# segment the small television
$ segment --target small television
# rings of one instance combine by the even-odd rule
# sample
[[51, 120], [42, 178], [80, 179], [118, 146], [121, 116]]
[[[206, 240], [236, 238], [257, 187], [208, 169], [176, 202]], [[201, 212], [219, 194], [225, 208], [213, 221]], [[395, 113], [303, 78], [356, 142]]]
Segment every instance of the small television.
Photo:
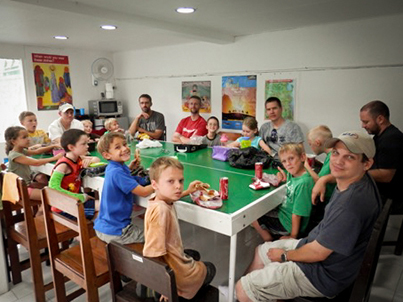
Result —
[[123, 106], [121, 101], [118, 101], [114, 99], [106, 99], [104, 100], [92, 100], [88, 101], [89, 105], [89, 114], [93, 116], [115, 116], [122, 115], [123, 113]]

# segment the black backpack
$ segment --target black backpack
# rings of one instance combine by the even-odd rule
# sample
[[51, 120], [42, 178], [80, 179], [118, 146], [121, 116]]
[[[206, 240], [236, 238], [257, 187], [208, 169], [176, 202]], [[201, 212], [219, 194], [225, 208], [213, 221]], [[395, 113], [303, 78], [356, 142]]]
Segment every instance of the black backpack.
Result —
[[270, 156], [264, 151], [253, 147], [246, 147], [248, 148], [236, 149], [230, 149], [228, 159], [231, 166], [238, 168], [249, 169], [255, 169], [255, 162], [263, 162], [263, 168], [268, 168], [272, 160]]

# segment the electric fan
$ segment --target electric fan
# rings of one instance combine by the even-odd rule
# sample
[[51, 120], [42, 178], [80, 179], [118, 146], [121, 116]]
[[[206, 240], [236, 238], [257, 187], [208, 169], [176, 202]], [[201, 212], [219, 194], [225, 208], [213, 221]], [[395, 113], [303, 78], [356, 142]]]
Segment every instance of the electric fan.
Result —
[[113, 65], [111, 61], [105, 58], [99, 58], [93, 62], [91, 69], [92, 74], [93, 84], [95, 86], [97, 86], [99, 81], [106, 81], [112, 77], [113, 73]]

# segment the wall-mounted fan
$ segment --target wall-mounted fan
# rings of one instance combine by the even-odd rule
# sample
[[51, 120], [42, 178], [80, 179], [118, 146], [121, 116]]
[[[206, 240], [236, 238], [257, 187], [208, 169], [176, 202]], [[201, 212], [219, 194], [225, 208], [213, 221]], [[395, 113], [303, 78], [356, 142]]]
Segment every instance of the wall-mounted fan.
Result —
[[93, 62], [91, 69], [92, 74], [93, 86], [97, 86], [99, 81], [106, 81], [112, 77], [113, 75], [114, 70], [113, 69], [113, 65], [111, 61], [105, 58], [99, 58]]

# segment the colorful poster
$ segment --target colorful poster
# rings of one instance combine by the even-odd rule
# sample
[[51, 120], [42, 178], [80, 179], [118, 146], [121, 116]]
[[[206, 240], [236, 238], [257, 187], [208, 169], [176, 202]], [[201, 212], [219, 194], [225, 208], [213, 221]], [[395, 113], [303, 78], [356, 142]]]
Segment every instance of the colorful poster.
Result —
[[[282, 115], [284, 119], [290, 120], [294, 120], [295, 96], [295, 80], [291, 79], [282, 79], [280, 80], [267, 80], [265, 84], [265, 100], [272, 96], [279, 98], [282, 104], [283, 110]], [[268, 119], [267, 115], [265, 109], [265, 119]]]
[[200, 97], [202, 101], [200, 112], [203, 113], [211, 113], [211, 81], [190, 81], [188, 82], [182, 82], [182, 110], [189, 113], [188, 102], [191, 96], [196, 95]]
[[242, 120], [248, 116], [255, 117], [256, 113], [256, 75], [251, 75], [247, 76], [230, 76], [222, 78], [222, 129], [233, 129], [242, 130]]
[[72, 93], [69, 69], [69, 63], [68, 56], [44, 54], [40, 54], [32, 53], [35, 87], [36, 87], [37, 105], [38, 110], [53, 110], [58, 109], [59, 104], [65, 102], [72, 103]]

